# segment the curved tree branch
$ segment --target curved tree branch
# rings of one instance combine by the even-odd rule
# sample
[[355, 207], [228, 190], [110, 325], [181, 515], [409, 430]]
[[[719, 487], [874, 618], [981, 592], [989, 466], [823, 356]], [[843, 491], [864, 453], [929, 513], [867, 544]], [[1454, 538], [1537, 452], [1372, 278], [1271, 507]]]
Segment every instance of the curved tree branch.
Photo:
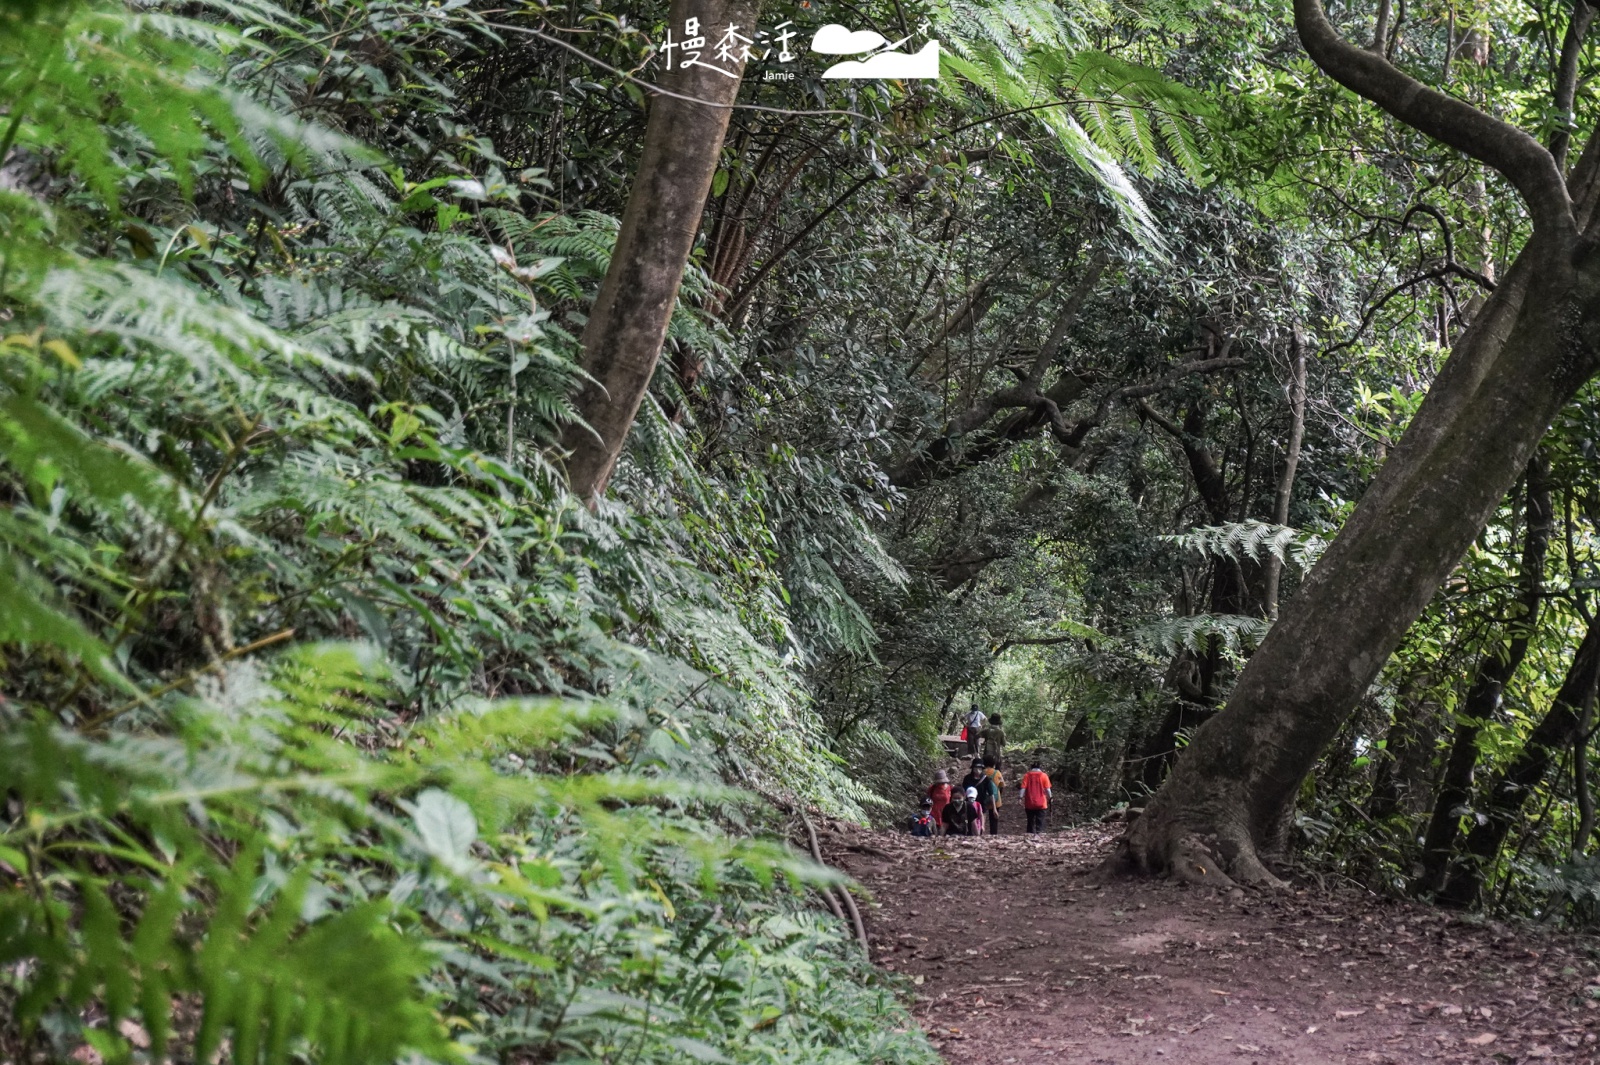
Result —
[[[1067, 423], [1060, 409], [1082, 395], [1090, 380], [1069, 372], [1055, 386], [1041, 393], [1018, 386], [993, 393], [959, 417], [973, 420], [963, 435], [984, 434], [981, 442], [956, 454], [958, 436], [948, 430], [905, 459], [898, 467], [887, 471], [890, 483], [901, 488], [912, 487], [965, 469], [994, 457], [1012, 443], [1030, 437], [1039, 427], [1047, 424], [1052, 435], [1063, 447], [1078, 448], [1090, 431], [1104, 423], [1117, 399], [1132, 399], [1159, 393], [1184, 377], [1246, 366], [1248, 359], [1225, 356], [1185, 363], [1151, 382], [1112, 388], [1101, 397], [1094, 413], [1074, 423]], [[1012, 417], [991, 428], [984, 428], [990, 418], [1004, 408], [1018, 411]]]
[[1399, 226], [1402, 231], [1409, 230], [1411, 219], [1418, 214], [1425, 214], [1434, 219], [1438, 226], [1445, 246], [1444, 260], [1451, 263], [1455, 261], [1453, 234], [1448, 220], [1442, 211], [1434, 205], [1424, 202], [1418, 202], [1409, 207], [1401, 219]]
[[1375, 104], [1405, 124], [1452, 147], [1500, 172], [1521, 193], [1537, 231], [1575, 235], [1576, 227], [1565, 181], [1551, 152], [1525, 131], [1483, 112], [1465, 102], [1428, 87], [1393, 66], [1382, 57], [1347, 43], [1329, 22], [1319, 0], [1294, 0], [1295, 25], [1305, 49], [1317, 66], [1342, 85]]
[[1492, 293], [1496, 284], [1483, 275], [1453, 262], [1446, 262], [1413, 277], [1394, 286], [1368, 308], [1357, 328], [1351, 336], [1323, 350], [1320, 357], [1324, 357], [1355, 345], [1361, 338], [1380, 310], [1397, 295], [1425, 282], [1451, 276], [1457, 276], [1475, 283]]
[[1031, 638], [1009, 638], [1001, 642], [993, 649], [992, 654], [997, 658], [1010, 648], [1020, 646], [1040, 646], [1057, 645], [1085, 638], [1075, 633], [1059, 636]]

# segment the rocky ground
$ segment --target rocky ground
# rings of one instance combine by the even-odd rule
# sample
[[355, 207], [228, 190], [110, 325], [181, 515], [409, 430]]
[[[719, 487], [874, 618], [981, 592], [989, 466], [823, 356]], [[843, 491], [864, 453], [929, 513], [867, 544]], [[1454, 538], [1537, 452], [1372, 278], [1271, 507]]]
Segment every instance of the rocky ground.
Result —
[[1347, 1063], [1600, 1061], [1600, 940], [1460, 917], [1351, 890], [1246, 895], [1117, 877], [1102, 870], [1120, 828], [1073, 828], [1034, 838], [1019, 835], [1021, 812], [1007, 807], [1001, 836], [928, 840], [835, 827], [822, 833], [825, 857], [857, 878], [870, 902], [864, 909], [875, 962], [911, 977], [917, 993], [916, 1016], [950, 1061], [970, 1065], [1046, 1062], [1211, 1064], [1221, 1062]]

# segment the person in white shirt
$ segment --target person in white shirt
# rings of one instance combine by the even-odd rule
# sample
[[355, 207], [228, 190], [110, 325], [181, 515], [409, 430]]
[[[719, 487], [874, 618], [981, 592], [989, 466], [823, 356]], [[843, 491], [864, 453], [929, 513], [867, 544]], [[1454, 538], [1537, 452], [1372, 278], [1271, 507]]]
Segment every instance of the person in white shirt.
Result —
[[984, 727], [988, 719], [980, 710], [977, 703], [973, 702], [965, 719], [965, 736], [969, 757], [975, 757], [979, 754], [979, 733]]

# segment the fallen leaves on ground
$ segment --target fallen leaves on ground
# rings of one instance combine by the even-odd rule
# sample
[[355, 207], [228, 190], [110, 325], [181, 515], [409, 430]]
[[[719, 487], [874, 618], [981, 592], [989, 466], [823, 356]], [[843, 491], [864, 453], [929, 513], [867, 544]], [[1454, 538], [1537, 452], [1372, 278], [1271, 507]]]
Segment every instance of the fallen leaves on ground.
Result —
[[[861, 879], [875, 961], [905, 976], [924, 1030], [961, 1065], [1025, 1065], [1036, 1061], [1112, 1065], [1160, 1060], [1209, 1065], [1247, 1057], [1307, 1065], [1558, 1061], [1600, 1062], [1600, 944], [1593, 938], [1466, 917], [1348, 889], [1224, 894], [1164, 882], [1121, 878], [1102, 870], [1120, 826], [1087, 826], [1031, 837], [1016, 835], [931, 840], [833, 825], [821, 834], [828, 860]], [[1002, 831], [1014, 827], [1021, 814], [1003, 810]]]

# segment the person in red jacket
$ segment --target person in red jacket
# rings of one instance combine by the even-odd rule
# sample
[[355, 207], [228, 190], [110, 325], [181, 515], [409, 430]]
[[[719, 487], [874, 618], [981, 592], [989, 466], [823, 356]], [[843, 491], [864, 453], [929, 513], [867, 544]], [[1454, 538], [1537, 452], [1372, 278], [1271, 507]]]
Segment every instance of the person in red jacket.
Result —
[[1036, 758], [1030, 769], [1022, 778], [1019, 789], [1026, 817], [1026, 830], [1028, 834], [1043, 833], [1046, 814], [1052, 794], [1051, 782]]
[[942, 832], [944, 809], [951, 799], [951, 787], [948, 774], [945, 770], [938, 770], [935, 775], [933, 784], [927, 790], [927, 798], [931, 800], [931, 812], [933, 821], [938, 830]]

